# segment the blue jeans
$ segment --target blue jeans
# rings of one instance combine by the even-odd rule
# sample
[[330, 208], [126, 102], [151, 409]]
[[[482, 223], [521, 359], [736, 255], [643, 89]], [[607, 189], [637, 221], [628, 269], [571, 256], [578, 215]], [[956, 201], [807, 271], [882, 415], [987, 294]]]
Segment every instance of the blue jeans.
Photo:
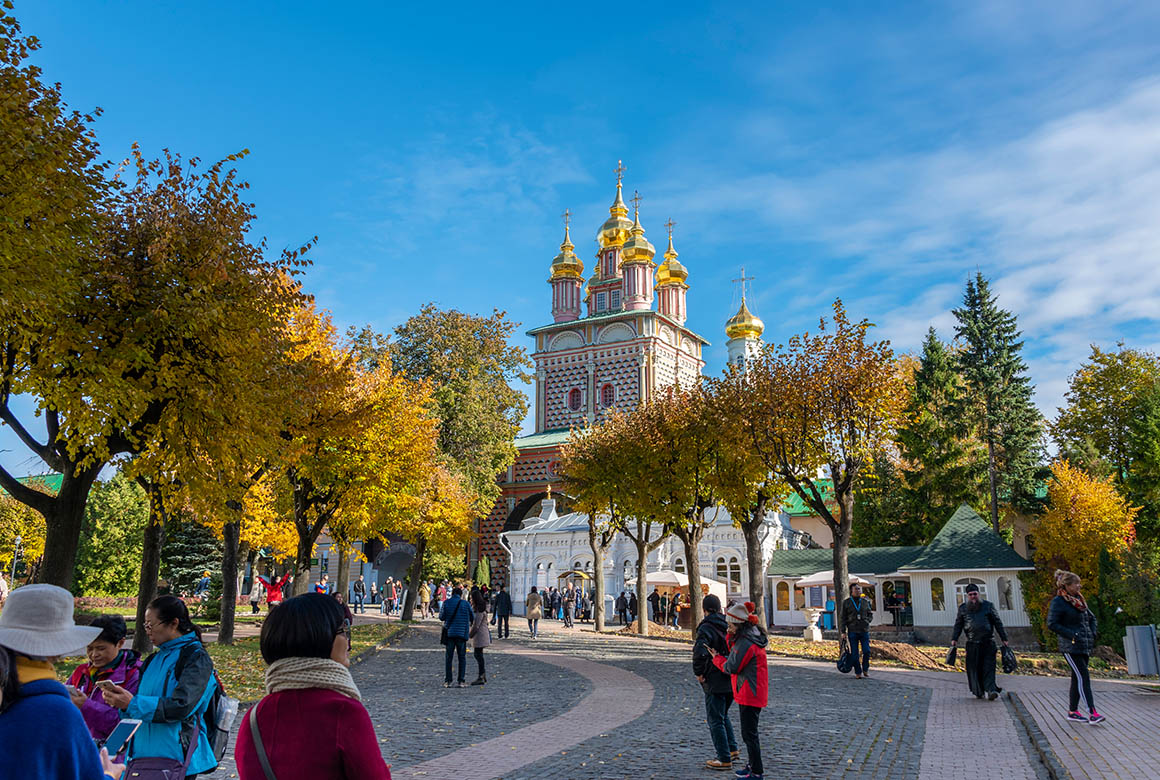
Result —
[[448, 683], [452, 682], [452, 662], [453, 654], [458, 654], [458, 682], [464, 682], [466, 669], [466, 638], [448, 637], [447, 644], [445, 647], [445, 682]]
[[870, 642], [868, 632], [861, 632], [849, 631], [848, 635], [855, 673], [861, 675], [869, 672], [869, 664]]
[[705, 705], [710, 733], [719, 761], [726, 763], [731, 762], [731, 752], [738, 749], [728, 712], [732, 702], [732, 696], [705, 693]]
[[361, 612], [365, 613], [365, 596], [361, 594], [355, 594], [354, 599], [354, 612], [356, 613]]

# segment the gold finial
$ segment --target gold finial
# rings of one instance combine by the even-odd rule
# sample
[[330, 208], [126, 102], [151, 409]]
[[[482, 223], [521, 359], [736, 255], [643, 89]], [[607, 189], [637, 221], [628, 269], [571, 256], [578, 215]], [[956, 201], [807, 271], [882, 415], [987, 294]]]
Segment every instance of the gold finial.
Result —
[[745, 270], [743, 265], [741, 268], [741, 277], [737, 279], [733, 279], [732, 282], [741, 284], [741, 290], [742, 304], [744, 305], [746, 298], [745, 284], [746, 282], [755, 280], [755, 277], [745, 275]]
[[562, 215], [561, 215], [564, 222], [567, 230], [570, 224], [570, 209], [566, 208]]
[[623, 175], [627, 169], [623, 165], [622, 161], [618, 159], [618, 166], [613, 170], [617, 177], [618, 186], [620, 186], [622, 182]]
[[670, 243], [671, 244], [673, 229], [677, 223], [670, 217], [664, 225], [667, 230]]
[[639, 213], [639, 205], [642, 200], [642, 198], [639, 193], [639, 191], [634, 191], [634, 196], [630, 200], [634, 205], [634, 214], [638, 219]]
[[550, 482], [547, 486], [547, 493], [546, 500], [551, 500], [552, 498], [552, 490]]

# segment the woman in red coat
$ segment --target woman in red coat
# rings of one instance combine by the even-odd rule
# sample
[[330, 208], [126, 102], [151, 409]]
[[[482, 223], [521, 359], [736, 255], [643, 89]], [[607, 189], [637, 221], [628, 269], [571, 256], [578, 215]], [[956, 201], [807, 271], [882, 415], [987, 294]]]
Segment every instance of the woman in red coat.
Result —
[[266, 780], [258, 739], [274, 776], [281, 780], [390, 780], [390, 772], [383, 759], [372, 723], [349, 671], [349, 623], [345, 618], [340, 604], [330, 596], [310, 593], [291, 598], [270, 613], [261, 630], [260, 648], [267, 665], [266, 678], [267, 695], [250, 710], [239, 724], [235, 755], [240, 780]]
[[728, 656], [719, 655], [709, 648], [714, 666], [731, 676], [733, 695], [739, 706], [742, 738], [747, 748], [748, 766], [735, 774], [739, 779], [760, 780], [764, 778], [758, 730], [760, 712], [768, 703], [767, 635], [760, 627], [753, 602], [734, 604], [725, 611], [729, 626], [726, 641], [729, 651]]

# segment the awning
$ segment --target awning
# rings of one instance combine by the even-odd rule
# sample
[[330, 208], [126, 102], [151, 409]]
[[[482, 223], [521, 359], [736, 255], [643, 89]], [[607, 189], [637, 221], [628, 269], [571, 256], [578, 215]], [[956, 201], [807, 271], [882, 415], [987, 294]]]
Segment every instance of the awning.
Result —
[[[817, 572], [806, 577], [795, 583], [794, 588], [802, 588], [834, 584], [834, 572], [832, 569]], [[848, 574], [849, 584], [857, 584], [863, 586], [867, 586], [873, 583], [854, 574]]]
[[570, 577], [577, 577], [583, 579], [592, 579], [592, 575], [586, 571], [580, 570], [569, 570], [571, 571], [564, 572], [558, 575], [557, 579], [564, 579]]

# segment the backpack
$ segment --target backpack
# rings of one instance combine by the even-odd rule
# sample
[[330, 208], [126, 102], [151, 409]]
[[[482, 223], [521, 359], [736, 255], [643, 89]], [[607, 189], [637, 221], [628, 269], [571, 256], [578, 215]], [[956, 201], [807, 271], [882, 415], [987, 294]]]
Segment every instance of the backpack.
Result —
[[[216, 760], [220, 763], [229, 746], [230, 734], [236, 718], [239, 706], [239, 700], [228, 696], [216, 668], [213, 668], [214, 691], [204, 714], [204, 721], [202, 725]], [[184, 668], [197, 650], [208, 653], [202, 644], [190, 644], [181, 649], [174, 666], [174, 678], [179, 679]], [[146, 659], [141, 669], [142, 679], [150, 663], [158, 653], [156, 651]]]

